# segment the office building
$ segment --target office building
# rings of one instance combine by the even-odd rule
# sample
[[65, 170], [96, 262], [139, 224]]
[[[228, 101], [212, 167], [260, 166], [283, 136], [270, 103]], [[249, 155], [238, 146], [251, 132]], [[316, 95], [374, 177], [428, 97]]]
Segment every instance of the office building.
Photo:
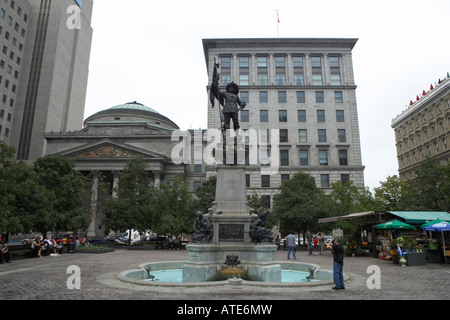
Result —
[[[345, 182], [350, 181], [360, 190], [364, 189], [364, 168], [362, 164], [356, 95], [352, 59], [352, 50], [358, 39], [277, 39], [203, 39], [206, 67], [211, 85], [214, 63], [220, 63], [221, 84], [224, 91], [226, 84], [232, 81], [239, 85], [241, 99], [247, 103], [247, 107], [240, 112], [240, 123], [243, 137], [248, 141], [250, 135], [256, 131], [258, 138], [258, 145], [268, 144], [267, 151], [260, 148], [257, 163], [247, 160], [247, 185], [249, 194], [256, 193], [271, 199], [283, 181], [289, 179], [297, 172], [304, 172], [314, 177], [318, 187], [323, 188], [326, 193], [331, 192], [333, 183], [339, 181]], [[221, 127], [220, 112], [208, 103], [208, 129], [216, 129]], [[260, 169], [271, 165], [270, 161], [274, 159], [274, 152], [279, 152], [279, 168], [275, 174], [264, 174]], [[215, 173], [214, 166], [205, 167], [207, 177]], [[278, 141], [270, 141], [274, 129], [278, 135]]]
[[[14, 0], [2, 0], [0, 15], [6, 15], [0, 19], [3, 31], [0, 37], [0, 45], [4, 48], [3, 57], [6, 73], [3, 77], [3, 90], [7, 79], [10, 86], [2, 94], [3, 98], [1, 107], [7, 118], [1, 137], [10, 145], [16, 148], [18, 159], [32, 161], [46, 154], [46, 143], [44, 132], [77, 130], [82, 127], [87, 86], [90, 51], [93, 30], [90, 25], [93, 5], [93, 1], [59, 0], [61, 1], [39, 0], [18, 1]], [[9, 34], [9, 40], [5, 35]]]
[[423, 90], [422, 94], [416, 95], [415, 99], [411, 100], [410, 104], [402, 113], [392, 120], [391, 125], [395, 132], [395, 137], [400, 179], [407, 180], [414, 178], [414, 170], [428, 157], [435, 157], [441, 164], [446, 165], [449, 163], [450, 155], [449, 141], [450, 137], [450, 76], [443, 79], [439, 79], [437, 83], [431, 84], [429, 90]]

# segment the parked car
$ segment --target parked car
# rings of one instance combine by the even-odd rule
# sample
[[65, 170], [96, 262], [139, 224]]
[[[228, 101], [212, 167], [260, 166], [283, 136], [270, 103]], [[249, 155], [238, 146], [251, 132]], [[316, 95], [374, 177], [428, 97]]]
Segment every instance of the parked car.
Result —
[[[35, 241], [38, 236], [37, 235], [29, 238], [27, 238], [22, 240], [22, 244], [25, 245], [30, 244], [30, 245]], [[40, 236], [42, 240], [42, 238], [40, 235], [39, 238]]]
[[[62, 244], [64, 243], [63, 239], [65, 238], [66, 240], [66, 244], [71, 243], [73, 238], [73, 234], [61, 234], [63, 235], [59, 235], [54, 238], [57, 244]], [[83, 239], [81, 239], [76, 236], [75, 235], [76, 240], [78, 240], [81, 245], [83, 243]]]

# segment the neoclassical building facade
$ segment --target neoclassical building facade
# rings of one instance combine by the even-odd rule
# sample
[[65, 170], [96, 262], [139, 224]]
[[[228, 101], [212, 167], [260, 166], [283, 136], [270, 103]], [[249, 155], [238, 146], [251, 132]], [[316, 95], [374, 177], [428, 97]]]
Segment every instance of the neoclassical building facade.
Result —
[[[155, 110], [136, 102], [130, 102], [101, 111], [87, 118], [84, 122], [84, 128], [78, 131], [70, 132], [49, 132], [44, 135], [47, 142], [47, 154], [63, 155], [75, 161], [75, 169], [82, 173], [93, 177], [91, 206], [92, 222], [88, 231], [88, 236], [99, 236], [105, 234], [105, 227], [103, 223], [103, 208], [97, 205], [101, 197], [114, 196], [114, 188], [120, 184], [119, 175], [130, 159], [141, 156], [146, 163], [148, 172], [153, 181], [154, 186], [158, 186], [164, 180], [177, 175], [190, 179], [188, 164], [175, 164], [171, 159], [171, 154], [175, 146], [180, 145], [180, 140], [172, 142], [172, 134], [180, 128], [169, 119]], [[100, 174], [109, 190], [105, 191], [99, 188], [99, 180]], [[189, 184], [193, 189], [194, 182]]]

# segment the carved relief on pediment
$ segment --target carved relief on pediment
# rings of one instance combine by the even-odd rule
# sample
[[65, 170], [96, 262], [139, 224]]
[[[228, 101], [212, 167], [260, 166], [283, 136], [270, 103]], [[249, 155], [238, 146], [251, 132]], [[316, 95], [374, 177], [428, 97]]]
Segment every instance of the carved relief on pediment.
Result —
[[82, 153], [74, 155], [75, 158], [135, 158], [137, 154], [134, 154], [128, 151], [122, 150], [113, 146], [101, 146]]

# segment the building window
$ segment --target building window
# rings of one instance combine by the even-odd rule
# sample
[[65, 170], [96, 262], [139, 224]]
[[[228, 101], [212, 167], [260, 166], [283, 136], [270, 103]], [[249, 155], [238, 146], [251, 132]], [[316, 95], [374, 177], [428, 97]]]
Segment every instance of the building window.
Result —
[[297, 103], [305, 103], [305, 92], [303, 91], [298, 91], [296, 92], [297, 96]]
[[306, 110], [298, 110], [298, 122], [306, 122]]
[[269, 188], [270, 186], [270, 175], [261, 175], [261, 187], [265, 188]]
[[285, 85], [286, 83], [286, 74], [285, 61], [285, 57], [275, 57], [276, 77], [276, 85]]
[[246, 86], [249, 85], [249, 57], [239, 57], [239, 84], [242, 85]]
[[250, 174], [246, 174], [245, 177], [246, 183], [246, 187], [249, 188], [250, 188]]
[[342, 91], [336, 91], [334, 92], [335, 98], [335, 103], [343, 103], [343, 95]]
[[280, 164], [283, 166], [289, 166], [289, 150], [280, 150]]
[[285, 103], [287, 102], [286, 91], [279, 91], [278, 94], [278, 103]]
[[259, 94], [259, 102], [262, 103], [267, 103], [268, 101], [268, 92], [266, 91], [260, 91]]
[[316, 115], [317, 113], [317, 122], [325, 122], [325, 111], [323, 110], [317, 110]]
[[241, 110], [241, 122], [249, 122], [249, 110]]
[[339, 164], [342, 166], [346, 166], [348, 165], [348, 161], [347, 150], [339, 150]]
[[316, 98], [316, 103], [324, 103], [324, 95], [323, 91], [317, 91], [315, 92]]
[[280, 129], [279, 134], [280, 143], [281, 142], [288, 142], [288, 129]]
[[268, 110], [260, 110], [260, 122], [268, 122]]
[[242, 102], [246, 102], [248, 105], [249, 101], [249, 92], [247, 91], [241, 91], [240, 94], [241, 98], [240, 96]]
[[328, 151], [326, 150], [319, 150], [319, 165], [322, 166], [327, 166], [328, 164]]
[[201, 187], [202, 183], [201, 181], [194, 181], [194, 190], [197, 190]]
[[339, 122], [345, 122], [344, 111], [342, 110], [336, 110], [336, 121]]
[[309, 165], [309, 161], [308, 150], [300, 150], [300, 165], [303, 166], [307, 166]]
[[294, 85], [295, 85], [299, 86], [304, 85], [304, 79], [303, 62], [303, 58], [301, 57], [293, 57], [294, 77]]
[[342, 174], [340, 175], [341, 177], [341, 182], [342, 184], [346, 184], [346, 183], [350, 182], [350, 175], [348, 174]]
[[341, 85], [340, 66], [339, 61], [339, 57], [329, 57], [330, 70], [331, 84], [332, 85]]
[[279, 122], [287, 122], [287, 110], [279, 110]]
[[312, 85], [321, 85], [323, 84], [322, 79], [322, 74], [321, 57], [311, 57], [312, 75]]
[[330, 186], [329, 175], [330, 174], [322, 174], [320, 175], [321, 183], [321, 187], [325, 188]]
[[341, 142], [346, 142], [346, 130], [344, 129], [339, 129], [337, 130], [338, 134], [338, 141]]
[[231, 57], [221, 57], [221, 71], [220, 69], [221, 75], [221, 85], [226, 85], [231, 82]]
[[202, 171], [202, 165], [200, 164], [194, 164], [194, 172], [199, 173], [203, 172]]
[[299, 129], [299, 142], [302, 143], [307, 143], [307, 129]]
[[326, 129], [318, 129], [318, 142], [327, 142]]
[[289, 181], [290, 179], [290, 175], [288, 174], [281, 174], [281, 183], [286, 182], [284, 181]]
[[258, 79], [258, 85], [267, 85], [268, 83], [267, 63], [267, 57], [257, 57], [257, 61]]

